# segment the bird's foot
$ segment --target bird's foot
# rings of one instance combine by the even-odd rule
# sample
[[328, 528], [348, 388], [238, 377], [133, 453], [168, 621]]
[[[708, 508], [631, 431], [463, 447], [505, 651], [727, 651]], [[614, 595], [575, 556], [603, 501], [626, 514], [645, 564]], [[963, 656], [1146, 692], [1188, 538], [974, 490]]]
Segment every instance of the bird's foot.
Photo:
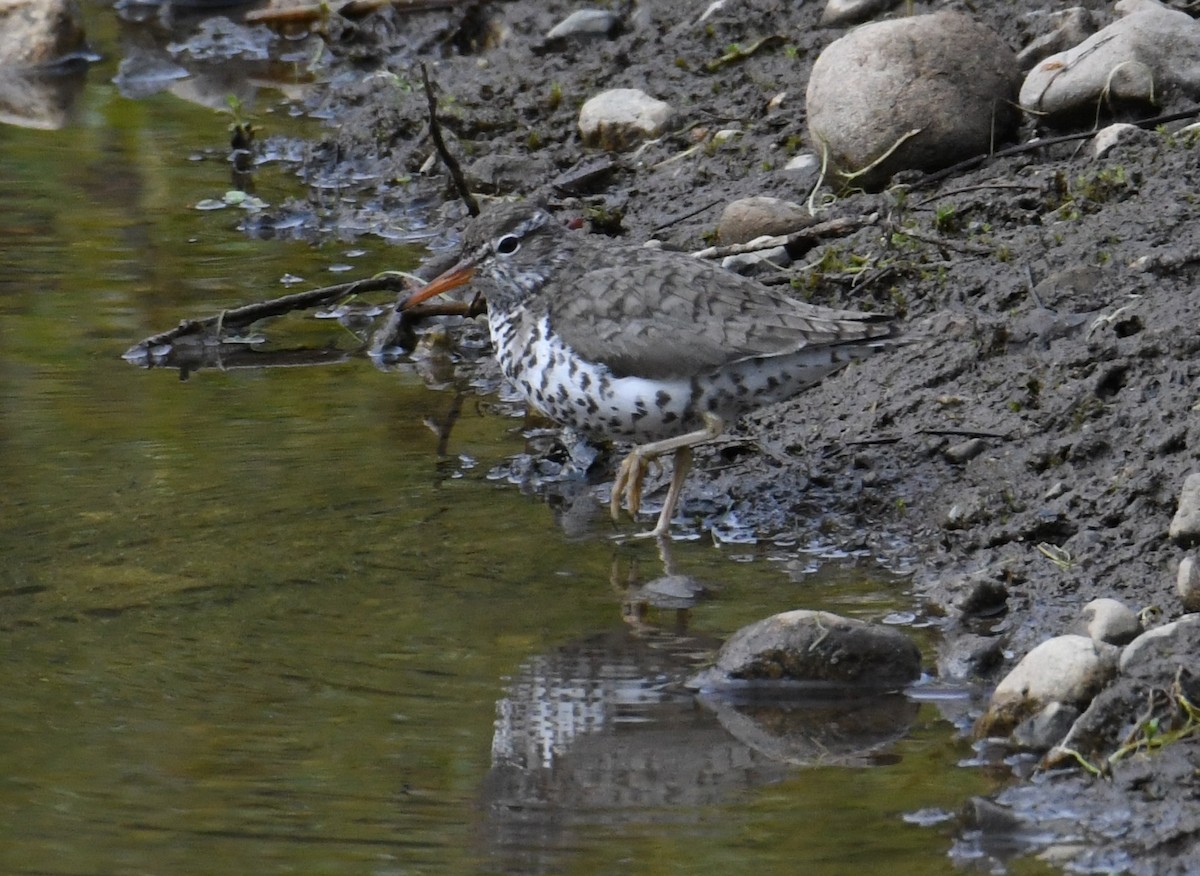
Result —
[[634, 448], [623, 460], [618, 470], [612, 489], [610, 501], [610, 513], [614, 522], [619, 521], [622, 499], [631, 517], [635, 518], [640, 508], [642, 490], [647, 470], [656, 457], [645, 455], [640, 448]]

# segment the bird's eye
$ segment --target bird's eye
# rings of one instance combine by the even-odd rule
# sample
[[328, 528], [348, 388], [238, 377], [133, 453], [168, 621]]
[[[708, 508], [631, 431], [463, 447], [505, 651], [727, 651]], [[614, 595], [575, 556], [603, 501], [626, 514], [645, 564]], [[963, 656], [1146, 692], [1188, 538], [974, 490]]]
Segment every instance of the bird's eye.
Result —
[[499, 238], [494, 244], [494, 248], [497, 254], [504, 255], [510, 255], [516, 252], [520, 246], [520, 241], [517, 236], [509, 234]]

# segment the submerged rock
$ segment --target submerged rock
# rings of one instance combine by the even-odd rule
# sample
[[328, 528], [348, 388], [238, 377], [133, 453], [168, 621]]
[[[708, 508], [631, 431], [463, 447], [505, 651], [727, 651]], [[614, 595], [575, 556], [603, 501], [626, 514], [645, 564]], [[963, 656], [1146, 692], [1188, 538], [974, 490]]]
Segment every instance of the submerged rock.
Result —
[[721, 648], [714, 666], [689, 680], [688, 687], [699, 689], [769, 684], [775, 682], [801, 682], [809, 689], [853, 687], [879, 689], [894, 689], [915, 681], [920, 675], [920, 654], [916, 645], [898, 630], [822, 611], [796, 610], [775, 615], [739, 629]]

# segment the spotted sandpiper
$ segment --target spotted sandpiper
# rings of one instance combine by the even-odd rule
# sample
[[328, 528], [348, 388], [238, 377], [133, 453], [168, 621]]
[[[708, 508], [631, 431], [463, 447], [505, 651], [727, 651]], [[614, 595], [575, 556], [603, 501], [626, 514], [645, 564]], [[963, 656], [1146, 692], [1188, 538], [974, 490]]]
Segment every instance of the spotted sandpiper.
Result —
[[666, 535], [690, 465], [692, 447], [715, 440], [730, 421], [757, 408], [789, 398], [849, 362], [888, 346], [894, 330], [884, 315], [830, 309], [799, 302], [777, 290], [686, 254], [630, 245], [567, 229], [537, 203], [504, 203], [490, 208], [471, 221], [464, 234], [462, 260], [407, 298], [404, 309], [466, 284], [479, 272], [492, 280], [485, 288], [490, 335], [503, 372], [533, 406], [552, 419], [596, 437], [632, 441], [636, 445], [619, 467], [609, 503], [613, 518], [618, 520], [622, 497], [632, 517], [639, 511], [644, 478], [650, 462], [669, 451], [674, 453], [673, 475], [656, 526], [641, 536]]

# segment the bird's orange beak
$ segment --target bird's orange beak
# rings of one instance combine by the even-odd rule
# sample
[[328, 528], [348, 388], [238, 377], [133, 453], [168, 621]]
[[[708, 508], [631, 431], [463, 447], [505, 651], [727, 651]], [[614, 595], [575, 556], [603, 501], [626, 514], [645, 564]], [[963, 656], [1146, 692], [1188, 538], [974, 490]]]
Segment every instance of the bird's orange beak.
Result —
[[401, 306], [401, 310], [407, 310], [414, 306], [452, 289], [466, 285], [474, 276], [476, 267], [474, 261], [463, 261], [451, 268], [408, 296]]

